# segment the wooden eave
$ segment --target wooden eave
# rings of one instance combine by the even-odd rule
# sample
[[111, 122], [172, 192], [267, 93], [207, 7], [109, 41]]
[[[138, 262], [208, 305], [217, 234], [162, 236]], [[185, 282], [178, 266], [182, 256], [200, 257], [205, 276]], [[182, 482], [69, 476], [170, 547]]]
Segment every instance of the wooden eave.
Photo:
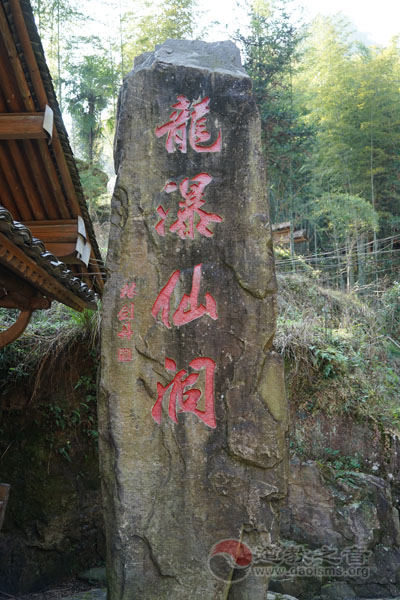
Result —
[[[56, 300], [76, 310], [81, 311], [87, 306], [87, 302], [79, 297], [35, 262], [35, 260], [26, 255], [19, 247], [0, 232], [0, 265], [21, 279], [19, 286], [25, 299], [28, 295], [24, 289], [27, 284], [32, 288], [39, 291], [42, 296]], [[26, 306], [26, 309], [46, 308], [46, 306], [35, 305], [34, 303], [30, 306]]]
[[[101, 296], [105, 278], [103, 264], [83, 194], [77, 169], [67, 137], [31, 9], [28, 0], [0, 0], [0, 204], [10, 212], [14, 220], [21, 222], [30, 227], [34, 236], [42, 239], [48, 250], [57, 256], [89, 286]], [[89, 259], [87, 268], [73, 247], [79, 239], [79, 218], [84, 224], [84, 242]], [[46, 107], [50, 107], [55, 121], [50, 133], [43, 126]], [[69, 299], [65, 304], [71, 305], [70, 290], [63, 295], [59, 287], [63, 284], [58, 282], [52, 293], [53, 299]], [[80, 306], [82, 300], [78, 299], [75, 303]], [[51, 288], [51, 281], [46, 282]]]

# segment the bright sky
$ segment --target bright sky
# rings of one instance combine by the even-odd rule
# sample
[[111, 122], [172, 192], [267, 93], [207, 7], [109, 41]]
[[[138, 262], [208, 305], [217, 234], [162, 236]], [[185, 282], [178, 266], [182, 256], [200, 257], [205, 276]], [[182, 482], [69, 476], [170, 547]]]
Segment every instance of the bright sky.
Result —
[[[372, 44], [387, 45], [392, 37], [400, 33], [400, 0], [379, 0], [378, 2], [370, 0], [294, 0], [294, 5], [304, 6], [304, 20], [309, 21], [319, 13], [326, 15], [331, 15], [341, 12], [353, 22], [357, 30], [368, 37], [368, 42]], [[199, 0], [199, 4], [206, 12], [207, 20], [218, 20], [223, 23], [230, 22], [237, 13], [240, 22], [240, 12], [236, 7], [236, 0]], [[226, 38], [223, 27], [213, 29], [212, 40]]]

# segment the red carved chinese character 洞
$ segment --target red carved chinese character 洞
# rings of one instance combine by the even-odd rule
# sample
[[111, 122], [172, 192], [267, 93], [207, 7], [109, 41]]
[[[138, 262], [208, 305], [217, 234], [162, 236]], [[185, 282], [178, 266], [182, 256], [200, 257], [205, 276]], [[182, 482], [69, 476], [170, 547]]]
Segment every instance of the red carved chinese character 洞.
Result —
[[[174, 325], [179, 326], [186, 324], [207, 314], [214, 320], [218, 319], [216, 303], [215, 299], [208, 293], [205, 296], [205, 305], [199, 304], [198, 299], [200, 288], [202, 263], [194, 267], [192, 287], [190, 295], [184, 294], [172, 318]], [[174, 271], [166, 284], [159, 293], [152, 309], [152, 314], [155, 320], [161, 310], [161, 320], [166, 327], [171, 328], [169, 317], [170, 311], [170, 298], [180, 276], [180, 271]]]
[[128, 320], [129, 321], [134, 319], [134, 304], [132, 303], [129, 305], [124, 305], [119, 311], [117, 316], [120, 321]]
[[118, 362], [131, 362], [132, 360], [132, 349], [130, 348], [119, 348], [118, 351]]
[[117, 334], [119, 338], [121, 338], [122, 339], [126, 337], [129, 341], [134, 333], [131, 328], [131, 321], [127, 321], [127, 322], [123, 324], [121, 331]]
[[189, 141], [191, 148], [197, 152], [221, 152], [222, 142], [221, 130], [219, 130], [216, 141], [208, 146], [200, 145], [209, 141], [211, 136], [206, 127], [206, 116], [210, 111], [209, 104], [211, 99], [207, 97], [193, 103], [190, 111], [190, 101], [183, 95], [177, 95], [177, 101], [172, 107], [174, 110], [171, 114], [168, 122], [156, 128], [155, 133], [158, 138], [167, 135], [166, 142], [166, 150], [170, 153], [174, 152], [176, 147], [183, 153], [187, 153], [187, 139], [186, 126], [190, 119], [189, 136]]
[[177, 413], [186, 412], [190, 412], [194, 414], [205, 423], [209, 428], [216, 428], [214, 389], [214, 376], [216, 365], [213, 359], [202, 357], [193, 360], [189, 363], [189, 367], [197, 371], [205, 370], [205, 388], [204, 393], [205, 405], [205, 409], [201, 410], [197, 408], [202, 392], [198, 389], [191, 388], [198, 381], [199, 373], [189, 373], [183, 369], [177, 372], [176, 362], [168, 358], [165, 359], [165, 368], [172, 373], [176, 373], [172, 381], [165, 386], [157, 381], [157, 399], [152, 409], [152, 415], [154, 420], [161, 425], [162, 406], [162, 402], [165, 396], [169, 393], [169, 401], [168, 412], [169, 416], [173, 422], [178, 423]]
[[130, 284], [126, 284], [121, 288], [120, 293], [120, 298], [125, 298], [125, 297], [129, 298], [133, 298], [134, 295], [137, 295], [137, 292], [135, 291], [136, 283], [132, 283]]
[[[206, 173], [200, 173], [191, 179], [186, 178], [180, 183], [179, 188], [181, 194], [183, 198], [179, 203], [180, 208], [177, 213], [177, 220], [169, 227], [169, 231], [177, 233], [181, 239], [189, 238], [194, 239], [195, 229], [202, 235], [208, 237], [213, 236], [213, 231], [207, 226], [213, 222], [222, 222], [222, 217], [214, 213], [209, 213], [201, 209], [205, 202], [204, 197], [204, 188], [212, 181], [212, 177]], [[160, 205], [156, 210], [162, 218], [155, 227], [157, 231], [160, 235], [165, 235], [165, 221], [168, 213]], [[178, 188], [177, 184], [168, 181], [164, 189], [168, 194], [174, 191]]]
[[183, 154], [187, 152], [187, 142], [186, 125], [190, 118], [190, 114], [189, 110], [190, 104], [189, 100], [183, 95], [177, 95], [177, 102], [172, 107], [174, 110], [169, 117], [169, 121], [161, 126], [156, 127], [155, 134], [159, 138], [166, 134], [167, 134], [166, 143], [166, 148], [169, 153], [175, 152], [175, 144]]
[[197, 152], [220, 152], [222, 144], [221, 129], [218, 133], [217, 140], [212, 144], [208, 146], [203, 146], [199, 144], [201, 143], [209, 141], [211, 135], [206, 129], [206, 119], [204, 115], [209, 114], [209, 105], [210, 99], [207, 97], [192, 105], [191, 121], [189, 133], [189, 141], [192, 148]]

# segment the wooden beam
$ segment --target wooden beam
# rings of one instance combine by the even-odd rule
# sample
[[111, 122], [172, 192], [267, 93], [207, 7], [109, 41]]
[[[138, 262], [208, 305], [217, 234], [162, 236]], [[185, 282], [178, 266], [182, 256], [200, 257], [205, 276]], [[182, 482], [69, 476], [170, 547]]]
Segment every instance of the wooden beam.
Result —
[[[45, 106], [49, 104], [47, 96], [36, 60], [19, 1], [20, 0], [10, 0], [10, 4], [11, 10], [18, 35], [32, 82], [41, 110], [45, 110]], [[74, 186], [66, 159], [58, 134], [57, 128], [54, 127], [52, 144], [54, 153], [60, 172], [63, 185], [66, 192], [67, 199], [69, 203], [74, 217], [81, 213], [81, 211]]]
[[72, 242], [76, 243], [78, 232], [78, 219], [66, 219], [64, 220], [47, 220], [27, 221], [23, 221], [23, 224], [29, 228], [33, 235], [41, 240], [46, 244], [48, 242], [57, 243]]
[[51, 306], [51, 301], [43, 296], [30, 298], [26, 298], [20, 294], [13, 292], [0, 298], [0, 307], [4, 308], [13, 309], [18, 309], [22, 311], [31, 310], [38, 310], [49, 309]]
[[32, 310], [25, 311], [21, 311], [21, 312], [16, 322], [10, 327], [6, 330], [0, 333], [0, 350], [6, 346], [14, 341], [22, 335], [26, 328], [29, 323], [32, 314]]
[[29, 310], [48, 309], [51, 305], [51, 301], [39, 294], [37, 290], [16, 274], [0, 265], [0, 307], [18, 309], [23, 311]]
[[[25, 74], [22, 68], [12, 35], [3, 8], [0, 3], [0, 84], [5, 97], [7, 110], [18, 113], [24, 110], [35, 113], [37, 109], [31, 95]], [[53, 216], [49, 211], [49, 204], [56, 204], [60, 217], [67, 218], [71, 216], [67, 206], [64, 194], [53, 162], [50, 155], [50, 151], [46, 140], [39, 140], [35, 141], [25, 140], [25, 144], [30, 155], [28, 160], [38, 162], [32, 151], [34, 143], [36, 153], [41, 159], [45, 167], [44, 171], [49, 183], [47, 187], [54, 196], [48, 202], [43, 193], [43, 204], [47, 204], [46, 208], [48, 216]], [[12, 69], [7, 69], [10, 61]], [[43, 111], [45, 110], [46, 102], [43, 106]]]
[[44, 113], [0, 113], [0, 140], [31, 139], [47, 139], [48, 135], [43, 128], [43, 121]]
[[[45, 170], [44, 170], [39, 158], [40, 154], [36, 146], [43, 142], [26, 140], [22, 142], [13, 142], [21, 145], [21, 153], [26, 156], [26, 161], [29, 165], [29, 169], [32, 174], [32, 179], [40, 193], [41, 202], [46, 213], [44, 218], [53, 219], [57, 219], [64, 215], [62, 210], [58, 207], [65, 205], [63, 193], [59, 184], [55, 191]], [[40, 213], [35, 211], [35, 216], [41, 220]], [[69, 214], [65, 209], [65, 213], [68, 218]], [[48, 147], [46, 152], [49, 152]]]
[[24, 190], [25, 194], [33, 213], [36, 218], [46, 218], [46, 214], [43, 208], [40, 198], [40, 188], [35, 187], [35, 182], [31, 174], [30, 165], [32, 157], [30, 155], [28, 160], [21, 151], [16, 140], [8, 140], [7, 145]]
[[23, 219], [28, 220], [32, 219], [33, 215], [31, 209], [27, 200], [18, 174], [9, 154], [8, 150], [4, 141], [0, 142], [0, 166], [3, 170], [3, 174], [6, 180], [16, 205]]
[[45, 245], [47, 250], [59, 258], [64, 262], [68, 264], [82, 264], [77, 255], [76, 249], [78, 236], [78, 219], [70, 219], [68, 220], [57, 220], [53, 221], [49, 220], [35, 221], [25, 221], [22, 223], [29, 228], [33, 236], [41, 240]]
[[67, 288], [51, 275], [38, 265], [19, 248], [8, 239], [4, 234], [0, 233], [0, 263], [15, 273], [41, 292], [44, 295], [63, 303], [80, 312], [86, 307], [87, 303], [82, 299]]

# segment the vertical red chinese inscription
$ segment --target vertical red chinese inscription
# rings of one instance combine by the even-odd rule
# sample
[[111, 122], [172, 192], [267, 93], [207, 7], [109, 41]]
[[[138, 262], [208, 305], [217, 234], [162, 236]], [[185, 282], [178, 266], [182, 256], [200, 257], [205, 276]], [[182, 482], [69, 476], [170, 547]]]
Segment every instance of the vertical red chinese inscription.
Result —
[[[127, 339], [129, 342], [134, 334], [132, 330], [132, 322], [134, 319], [134, 303], [130, 302], [122, 306], [117, 315], [118, 320], [122, 323], [122, 328], [116, 335], [121, 339]], [[136, 287], [136, 283], [127, 283], [120, 289], [120, 298], [125, 298], [132, 299], [137, 293], [135, 289]], [[130, 362], [132, 359], [132, 349], [128, 348], [118, 348], [118, 362]]]

